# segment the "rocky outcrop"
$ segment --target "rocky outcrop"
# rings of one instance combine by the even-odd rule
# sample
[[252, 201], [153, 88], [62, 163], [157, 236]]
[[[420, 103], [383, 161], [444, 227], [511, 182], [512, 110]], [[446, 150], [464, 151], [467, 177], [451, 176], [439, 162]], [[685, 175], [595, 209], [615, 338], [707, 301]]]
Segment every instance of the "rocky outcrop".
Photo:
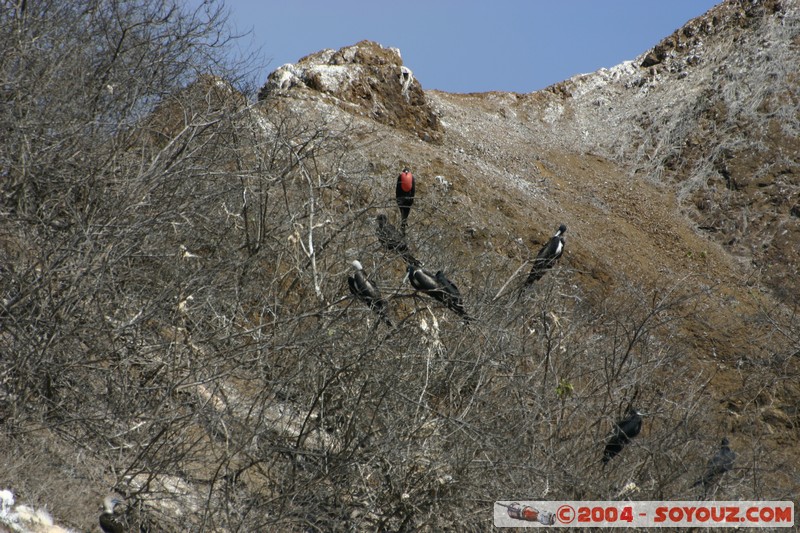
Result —
[[362, 41], [354, 45], [337, 50], [327, 49], [305, 57], [295, 64], [286, 64], [271, 73], [258, 95], [259, 100], [297, 95], [305, 91], [320, 93], [332, 99], [345, 110], [369, 117], [383, 124], [413, 133], [423, 140], [436, 142], [440, 140], [442, 130], [439, 118], [429, 103], [419, 82], [415, 79], [411, 70], [404, 65], [399, 50], [395, 48], [385, 48], [376, 42]]
[[612, 68], [573, 77], [531, 97], [532, 102], [541, 107], [542, 133], [554, 145], [603, 155], [627, 167], [631, 175], [642, 176], [675, 189], [684, 212], [696, 222], [696, 226], [753, 267], [763, 271], [770, 288], [784, 300], [793, 301], [799, 288], [797, 274], [800, 263], [800, 226], [796, 199], [800, 191], [800, 163], [795, 155], [800, 149], [796, 118], [800, 109], [797, 73], [800, 69], [800, 4], [796, 1], [729, 0], [691, 21], [639, 57]]

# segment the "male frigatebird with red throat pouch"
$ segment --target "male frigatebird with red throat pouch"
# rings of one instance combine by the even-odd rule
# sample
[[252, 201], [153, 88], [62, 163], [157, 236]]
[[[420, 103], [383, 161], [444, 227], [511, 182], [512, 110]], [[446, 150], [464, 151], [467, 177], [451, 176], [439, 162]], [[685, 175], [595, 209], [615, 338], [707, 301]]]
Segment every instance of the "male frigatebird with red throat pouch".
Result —
[[401, 215], [401, 232], [405, 235], [407, 220], [412, 206], [414, 202], [415, 190], [415, 180], [413, 175], [408, 168], [404, 168], [397, 179], [396, 190], [396, 199]]

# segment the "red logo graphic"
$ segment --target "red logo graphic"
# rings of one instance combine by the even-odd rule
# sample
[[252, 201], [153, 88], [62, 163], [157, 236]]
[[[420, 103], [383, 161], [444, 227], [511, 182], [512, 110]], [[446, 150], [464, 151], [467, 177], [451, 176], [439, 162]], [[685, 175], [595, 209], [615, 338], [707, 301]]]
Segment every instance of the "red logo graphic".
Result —
[[570, 524], [574, 520], [576, 515], [575, 511], [573, 507], [569, 505], [562, 505], [557, 509], [556, 515], [562, 524]]

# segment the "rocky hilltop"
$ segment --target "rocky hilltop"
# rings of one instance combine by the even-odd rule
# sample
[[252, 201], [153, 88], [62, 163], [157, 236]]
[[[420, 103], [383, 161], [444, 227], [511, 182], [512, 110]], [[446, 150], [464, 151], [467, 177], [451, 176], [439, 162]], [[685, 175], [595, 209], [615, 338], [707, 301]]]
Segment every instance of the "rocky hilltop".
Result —
[[338, 51], [328, 49], [312, 54], [302, 59], [296, 64], [284, 65], [269, 75], [267, 82], [258, 93], [259, 100], [291, 94], [294, 98], [301, 93], [313, 98], [329, 98], [331, 103], [386, 125], [410, 132], [427, 141], [439, 140], [441, 129], [437, 117], [413, 72], [403, 64], [400, 52], [396, 47], [387, 49], [376, 43], [365, 41]]
[[570, 133], [578, 149], [598, 153], [624, 166], [632, 175], [667, 184], [674, 189], [682, 211], [695, 221], [697, 228], [725, 246], [729, 252], [751, 265], [782, 300], [793, 303], [800, 292], [798, 272], [800, 245], [798, 230], [798, 154], [800, 150], [797, 70], [800, 62], [796, 2], [769, 2], [725, 2], [681, 28], [636, 59], [610, 70], [576, 77], [550, 88], [554, 96], [546, 105], [564, 107], [552, 124], [555, 130]]
[[[95, 115], [35, 150], [54, 128], [24, 129], [15, 146], [28, 148], [3, 153], [0, 348], [5, 354], [0, 382], [0, 442], [7, 452], [5, 473], [17, 500], [48, 507], [55, 520], [78, 530], [97, 530], [98, 505], [109, 492], [122, 500], [112, 514], [133, 529], [153, 531], [483, 531], [492, 527], [492, 502], [503, 498], [561, 500], [799, 500], [800, 328], [797, 308], [800, 225], [799, 184], [800, 4], [795, 0], [727, 0], [632, 60], [531, 93], [450, 94], [426, 89], [397, 51], [366, 40], [340, 50], [323, 50], [275, 70], [252, 102], [221, 77], [203, 76], [133, 119], [128, 101], [102, 115], [130, 121], [106, 132]], [[404, 166], [415, 175], [416, 194], [401, 247], [376, 230], [378, 214], [400, 228], [394, 185]], [[459, 289], [465, 313], [408, 283], [408, 264], [446, 277]], [[561, 224], [566, 225], [564, 254], [539, 280], [525, 283], [536, 257]], [[629, 407], [642, 412], [642, 431], [612, 457], [604, 449]], [[724, 437], [737, 456], [733, 467], [711, 483], [699, 482]], [[357, 298], [348, 287], [356, 259], [383, 303]], [[93, 105], [127, 95], [103, 75], [99, 92], [85, 99]], [[8, 103], [46, 101], [23, 94]]]

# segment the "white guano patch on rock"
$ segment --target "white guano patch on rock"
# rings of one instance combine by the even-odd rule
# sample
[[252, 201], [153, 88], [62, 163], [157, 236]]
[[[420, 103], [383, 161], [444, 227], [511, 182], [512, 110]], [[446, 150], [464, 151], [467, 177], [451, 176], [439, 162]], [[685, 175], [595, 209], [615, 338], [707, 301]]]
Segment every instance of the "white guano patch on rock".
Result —
[[319, 83], [319, 89], [324, 92], [333, 93], [337, 93], [341, 91], [351, 84], [354, 78], [357, 78], [361, 72], [361, 68], [357, 65], [350, 64], [346, 65], [316, 65], [307, 69], [303, 78], [308, 79], [315, 75]]
[[344, 65], [315, 64], [307, 66], [295, 64], [285, 64], [274, 71], [270, 76], [266, 85], [269, 90], [287, 90], [297, 85], [308, 86], [312, 83], [320, 92], [336, 93], [346, 89], [361, 73], [361, 66], [349, 63]]
[[564, 106], [559, 103], [550, 103], [544, 111], [543, 115], [543, 119], [546, 123], [551, 124], [555, 123], [564, 113]]

